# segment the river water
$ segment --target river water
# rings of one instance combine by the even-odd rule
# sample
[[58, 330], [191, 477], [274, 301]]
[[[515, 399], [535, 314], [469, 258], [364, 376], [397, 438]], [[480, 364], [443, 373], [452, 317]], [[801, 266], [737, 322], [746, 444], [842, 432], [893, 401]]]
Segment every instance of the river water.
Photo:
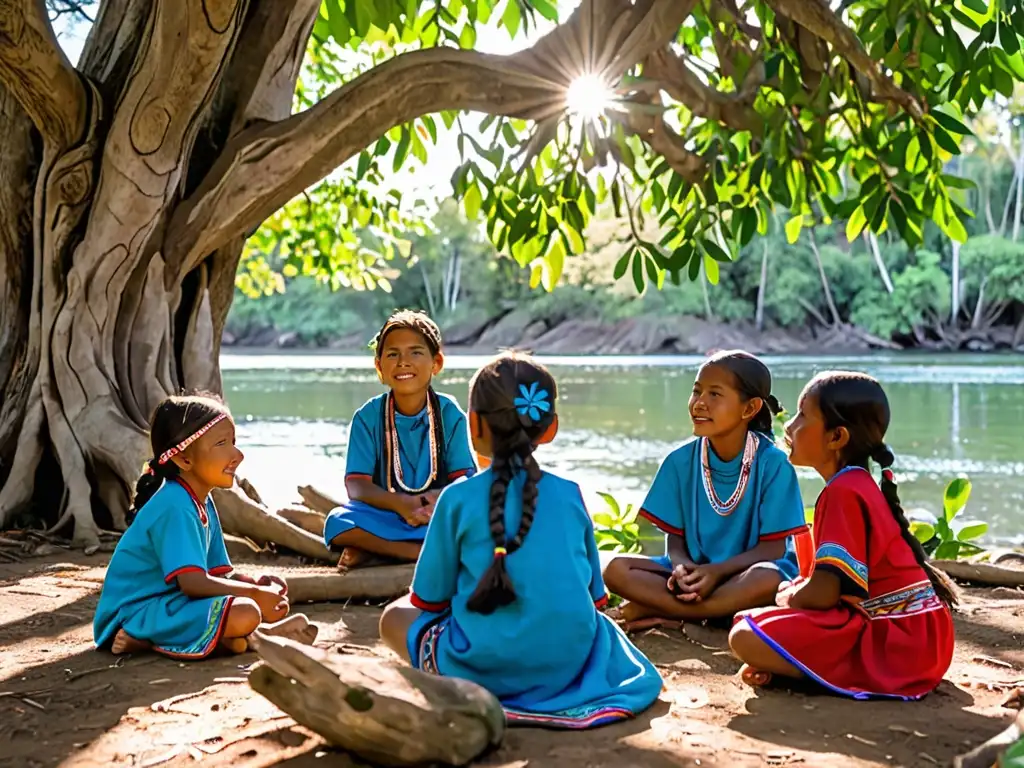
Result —
[[[765, 357], [775, 377], [775, 393], [791, 411], [803, 384], [817, 371], [838, 368], [866, 371], [883, 381], [892, 406], [893, 420], [888, 439], [897, 455], [897, 470], [906, 507], [940, 512], [944, 483], [962, 473], [973, 481], [973, 491], [965, 517], [990, 523], [989, 543], [1018, 543], [1024, 539], [1024, 438], [1024, 356], [899, 354], [858, 357]], [[541, 357], [558, 380], [561, 431], [555, 442], [537, 452], [544, 466], [578, 482], [589, 495], [603, 490], [629, 502], [640, 502], [662, 457], [691, 434], [687, 403], [699, 357]], [[240, 473], [252, 480], [269, 504], [295, 501], [295, 485], [310, 483], [334, 493], [342, 493], [348, 422], [352, 414], [366, 399], [382, 391], [369, 356], [228, 353], [222, 359], [225, 392], [239, 427], [239, 443], [247, 457]], [[468, 379], [485, 358], [452, 355], [435, 386], [455, 396], [465, 407]], [[823, 484], [813, 472], [799, 471], [805, 503], [811, 505]]]

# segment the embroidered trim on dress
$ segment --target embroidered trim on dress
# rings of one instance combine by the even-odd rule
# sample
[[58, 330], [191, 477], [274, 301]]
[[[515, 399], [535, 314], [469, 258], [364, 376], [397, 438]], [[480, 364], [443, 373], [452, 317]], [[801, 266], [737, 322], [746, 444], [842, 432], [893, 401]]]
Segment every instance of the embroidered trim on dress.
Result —
[[820, 545], [816, 553], [815, 561], [819, 565], [829, 565], [835, 567], [850, 578], [857, 585], [866, 591], [868, 586], [868, 570], [867, 565], [858, 560], [839, 544], [828, 542]]
[[930, 581], [923, 581], [911, 586], [866, 600], [861, 602], [858, 607], [872, 619], [889, 619], [902, 618], [942, 609], [942, 603], [935, 591]]

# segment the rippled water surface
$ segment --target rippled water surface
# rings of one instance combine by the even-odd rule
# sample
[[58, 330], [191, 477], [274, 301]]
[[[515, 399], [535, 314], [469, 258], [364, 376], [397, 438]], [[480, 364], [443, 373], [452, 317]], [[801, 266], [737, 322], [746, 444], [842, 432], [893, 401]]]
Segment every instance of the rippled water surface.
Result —
[[[766, 357], [776, 379], [776, 394], [791, 408], [803, 384], [817, 371], [830, 368], [861, 370], [878, 377], [885, 384], [894, 412], [889, 441], [897, 454], [905, 505], [939, 511], [944, 483], [957, 474], [967, 474], [974, 483], [969, 516], [990, 522], [992, 541], [1024, 540], [1024, 438], [1024, 357], [904, 355], [836, 358]], [[538, 452], [546, 466], [579, 482], [588, 492], [609, 491], [629, 501], [640, 501], [662, 457], [691, 433], [686, 404], [699, 358], [693, 357], [544, 357], [558, 380], [561, 429], [557, 441]], [[225, 390], [240, 427], [239, 443], [248, 456], [243, 469], [270, 502], [294, 500], [296, 484], [310, 483], [335, 492], [342, 490], [347, 425], [356, 407], [381, 390], [369, 357], [304, 355], [226, 355], [222, 360]], [[436, 385], [465, 404], [469, 377], [485, 358], [452, 355]], [[822, 484], [815, 475], [800, 473], [805, 502], [812, 503]]]

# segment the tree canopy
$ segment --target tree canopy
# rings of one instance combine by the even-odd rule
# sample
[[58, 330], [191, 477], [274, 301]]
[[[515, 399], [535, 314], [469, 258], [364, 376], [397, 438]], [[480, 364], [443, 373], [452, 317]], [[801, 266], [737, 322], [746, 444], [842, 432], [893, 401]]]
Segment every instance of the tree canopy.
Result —
[[[969, 212], [960, 191], [973, 185], [948, 171], [972, 118], [987, 102], [1011, 98], [1015, 81], [1024, 80], [1024, 7], [1015, 0], [844, 0], [712, 0], [583, 2], [564, 19], [550, 0], [456, 0], [434, 3], [324, 0], [310, 42], [311, 77], [299, 86], [299, 103], [310, 102], [332, 83], [345, 81], [342, 91], [413, 60], [420, 62], [422, 114], [391, 127], [330, 182], [316, 188], [270, 220], [254, 245], [264, 249], [282, 235], [291, 258], [290, 270], [334, 275], [334, 281], [375, 283], [374, 255], [353, 232], [368, 225], [383, 235], [385, 255], [402, 240], [401, 195], [387, 190], [389, 175], [408, 165], [425, 162], [443, 127], [457, 133], [461, 162], [450, 181], [469, 218], [483, 218], [493, 244], [534, 270], [534, 284], [555, 285], [567, 257], [585, 249], [587, 224], [605, 201], [632, 223], [633, 243], [616, 265], [615, 276], [629, 275], [638, 288], [704, 272], [714, 282], [720, 262], [734, 258], [756, 233], [766, 234], [773, 210], [782, 210], [790, 243], [815, 222], [843, 221], [850, 240], [866, 229], [879, 234], [891, 227], [913, 248], [922, 244], [924, 224], [931, 219], [954, 240], [966, 241]], [[515, 37], [540, 24], [553, 27], [531, 47], [505, 58], [472, 52], [481, 25], [495, 25]], [[450, 94], [463, 87], [482, 91], [463, 104], [489, 114], [471, 119], [427, 96], [450, 66], [452, 77], [442, 86]], [[643, 238], [647, 217], [658, 220], [663, 235], [658, 243]]]

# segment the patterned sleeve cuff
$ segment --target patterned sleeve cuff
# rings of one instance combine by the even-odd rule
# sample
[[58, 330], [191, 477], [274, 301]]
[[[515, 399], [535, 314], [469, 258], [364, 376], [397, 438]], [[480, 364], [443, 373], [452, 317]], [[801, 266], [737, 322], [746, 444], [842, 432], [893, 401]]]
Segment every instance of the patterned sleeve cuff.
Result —
[[782, 531], [763, 534], [760, 536], [759, 541], [774, 541], [788, 538], [788, 537], [800, 534], [808, 530], [806, 524], [798, 527]]
[[650, 522], [665, 533], [681, 536], [684, 536], [684, 529], [673, 527], [652, 513], [645, 509], [640, 509], [639, 515]]
[[815, 556], [816, 566], [833, 572], [841, 578], [851, 589], [854, 594], [866, 595], [868, 591], [868, 569], [866, 565], [851, 554], [841, 545], [826, 542], [819, 546]]
[[197, 572], [206, 573], [206, 569], [196, 566], [184, 566], [173, 571], [169, 574], [165, 576], [165, 583], [170, 584], [174, 582], [176, 578], [184, 573], [191, 572]]
[[432, 613], [441, 613], [448, 609], [451, 601], [435, 602], [428, 602], [419, 597], [415, 592], [410, 592], [410, 600], [413, 606], [420, 610]]

